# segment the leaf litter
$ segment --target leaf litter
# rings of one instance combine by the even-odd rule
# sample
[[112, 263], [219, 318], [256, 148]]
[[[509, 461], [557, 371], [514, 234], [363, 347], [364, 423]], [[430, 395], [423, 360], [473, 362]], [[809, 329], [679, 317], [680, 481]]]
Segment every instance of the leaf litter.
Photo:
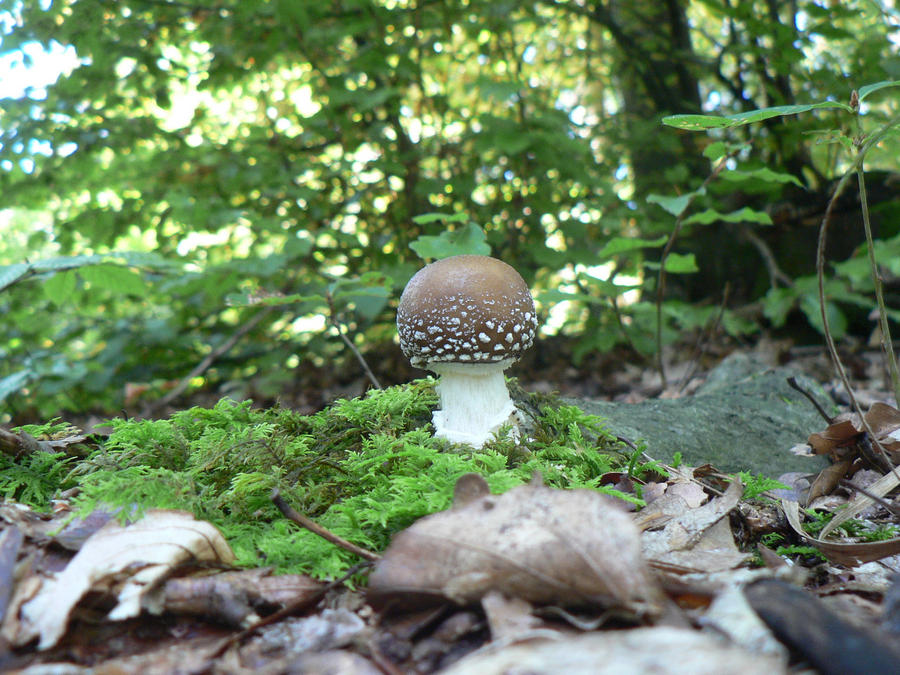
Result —
[[[108, 514], [62, 527], [61, 519], [44, 520], [8, 503], [0, 507], [0, 579], [11, 579], [9, 596], [2, 600], [3, 636], [17, 651], [0, 651], [0, 666], [36, 675], [43, 665], [58, 665], [62, 672], [96, 672], [83, 665], [100, 658], [108, 672], [261, 673], [505, 673], [511, 668], [537, 673], [785, 673], [806, 661], [819, 664], [820, 673], [837, 672], [809, 653], [803, 642], [829, 641], [808, 617], [827, 616], [830, 630], [847, 631], [850, 624], [811, 593], [803, 593], [805, 633], [792, 636], [782, 615], [798, 602], [788, 592], [764, 612], [744, 590], [760, 580], [785, 578], [789, 588], [818, 586], [825, 600], [856, 597], [873, 643], [873, 663], [892, 663], [896, 651], [881, 639], [899, 624], [896, 611], [871, 620], [880, 607], [864, 598], [900, 596], [890, 571], [895, 550], [882, 542], [828, 542], [807, 532], [798, 503], [783, 502], [789, 526], [781, 525], [772, 499], [741, 502], [742, 486], [737, 480], [722, 481], [711, 468], [666, 467], [668, 475], [647, 482], [621, 480], [618, 487], [641, 491], [647, 506], [633, 514], [630, 505], [588, 489], [563, 490], [546, 487], [540, 480], [494, 495], [480, 476], [469, 474], [458, 480], [451, 508], [420, 519], [396, 535], [367, 580], [357, 576], [354, 586], [329, 587], [302, 575], [271, 576], [267, 569], [229, 570], [233, 554], [213, 526], [183, 513], [157, 510], [126, 526]], [[86, 627], [130, 634], [136, 620], [156, 640], [89, 657], [83, 651]], [[753, 552], [762, 532], [777, 532], [816, 546], [834, 561], [810, 576], [803, 559], [761, 544]], [[866, 559], [881, 560], [876, 572], [864, 572]], [[76, 552], [73, 558], [59, 546], [64, 542]], [[869, 488], [888, 494], [875, 480]], [[822, 574], [841, 583], [822, 583]]]

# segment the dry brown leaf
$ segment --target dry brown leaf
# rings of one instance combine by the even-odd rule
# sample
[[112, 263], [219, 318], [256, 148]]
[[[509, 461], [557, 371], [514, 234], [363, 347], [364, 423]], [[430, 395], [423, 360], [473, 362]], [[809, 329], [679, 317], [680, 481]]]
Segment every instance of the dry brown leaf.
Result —
[[837, 461], [823, 469], [816, 477], [813, 481], [806, 498], [806, 505], [810, 504], [817, 499], [827, 495], [831, 494], [843, 478], [845, 478], [853, 463], [853, 457], [848, 457]]
[[869, 542], [832, 542], [812, 537], [803, 530], [801, 522], [798, 503], [794, 501], [782, 500], [782, 508], [792, 529], [801, 537], [813, 546], [820, 550], [832, 561], [850, 567], [900, 554], [900, 538]]
[[612, 605], [639, 614], [657, 614], [661, 595], [641, 556], [639, 532], [629, 516], [610, 498], [589, 489], [561, 490], [548, 488], [536, 482], [513, 489], [502, 495], [491, 495], [483, 478], [472, 473], [460, 479], [452, 509], [425, 517], [397, 535], [370, 577], [369, 591], [376, 602], [394, 597], [446, 597], [460, 604], [475, 603], [491, 590], [534, 603], [563, 605]]
[[[807, 441], [817, 454], [826, 454], [838, 461], [843, 455], [842, 449], [853, 445], [861, 434], [866, 431], [866, 426], [857, 413], [842, 413], [824, 431], [811, 434]], [[864, 418], [875, 437], [886, 451], [893, 455], [900, 452], [900, 412], [894, 407], [881, 402], [875, 402], [865, 414]]]
[[744, 650], [716, 637], [693, 630], [665, 627], [654, 627], [629, 630], [594, 632], [558, 640], [541, 640], [509, 646], [498, 650], [485, 649], [464, 658], [442, 671], [442, 675], [505, 675], [511, 673], [527, 673], [531, 675], [656, 675], [663, 673], [670, 675], [784, 675], [787, 671], [777, 659]]
[[654, 565], [672, 565], [695, 571], [714, 572], [733, 568], [745, 561], [750, 556], [739, 551], [734, 541], [727, 515], [739, 502], [743, 489], [741, 484], [736, 481], [730, 484], [725, 494], [697, 508], [691, 508], [682, 500], [683, 510], [677, 514], [670, 512], [666, 514], [670, 519], [662, 530], [644, 532], [642, 539], [644, 556]]
[[209, 523], [194, 519], [191, 514], [177, 511], [151, 510], [141, 520], [126, 526], [112, 520], [88, 539], [63, 572], [46, 581], [37, 595], [22, 606], [19, 628], [15, 641], [20, 646], [36, 637], [40, 638], [38, 649], [46, 649], [54, 645], [64, 634], [71, 612], [82, 597], [90, 591], [109, 592], [115, 588], [117, 605], [107, 617], [116, 620], [137, 616], [140, 612], [142, 596], [177, 565], [192, 560], [230, 563], [235, 556], [216, 528]]

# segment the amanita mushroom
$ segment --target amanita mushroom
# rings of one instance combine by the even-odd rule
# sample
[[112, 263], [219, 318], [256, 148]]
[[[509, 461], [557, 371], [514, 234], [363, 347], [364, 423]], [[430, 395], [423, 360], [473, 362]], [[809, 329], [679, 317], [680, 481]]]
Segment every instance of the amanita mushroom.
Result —
[[432, 414], [436, 436], [480, 448], [501, 425], [511, 423], [515, 429], [515, 407], [510, 399], [503, 373], [532, 344], [537, 326], [534, 302], [527, 284], [511, 266], [491, 257], [476, 255], [461, 255], [439, 260], [424, 267], [412, 277], [403, 291], [397, 313], [397, 323], [401, 349], [414, 366], [432, 371], [440, 377], [437, 389], [441, 407]]

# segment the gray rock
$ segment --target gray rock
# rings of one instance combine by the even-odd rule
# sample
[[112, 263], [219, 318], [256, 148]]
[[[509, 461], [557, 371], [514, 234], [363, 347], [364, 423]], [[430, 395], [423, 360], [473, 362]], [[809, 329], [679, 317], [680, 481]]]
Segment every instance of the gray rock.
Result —
[[680, 452], [685, 463], [692, 465], [708, 463], [724, 472], [748, 471], [774, 477], [792, 471], [815, 473], [829, 464], [824, 457], [804, 458], [790, 452], [794, 445], [805, 442], [810, 433], [824, 429], [827, 425], [808, 400], [786, 383], [787, 377], [794, 376], [832, 415], [838, 412], [820, 385], [810, 378], [787, 368], [770, 368], [741, 354], [727, 358], [709, 374], [706, 382], [694, 395], [676, 399], [655, 399], [635, 404], [578, 399], [571, 399], [566, 402], [607, 420], [610, 431], [634, 441], [645, 440], [647, 455], [668, 463], [676, 452]]

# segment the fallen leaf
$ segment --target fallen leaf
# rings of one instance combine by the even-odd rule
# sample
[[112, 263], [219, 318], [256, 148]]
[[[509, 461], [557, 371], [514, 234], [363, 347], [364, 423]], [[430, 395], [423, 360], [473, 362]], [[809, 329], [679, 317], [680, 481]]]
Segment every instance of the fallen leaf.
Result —
[[749, 652], [711, 635], [692, 630], [667, 627], [655, 627], [615, 631], [594, 632], [556, 640], [541, 640], [508, 646], [497, 650], [488, 647], [464, 658], [442, 671], [441, 675], [505, 675], [511, 673], [527, 673], [531, 675], [622, 675], [657, 675], [662, 672], [671, 675], [784, 675], [788, 671], [774, 658]]
[[809, 444], [817, 454], [826, 454], [836, 461], [842, 458], [850, 447], [855, 445], [866, 429], [866, 424], [884, 449], [896, 459], [900, 449], [900, 433], [900, 410], [881, 402], [877, 402], [872, 404], [861, 420], [857, 413], [844, 413], [835, 418], [824, 431], [811, 434], [808, 439]]
[[782, 500], [782, 508], [792, 529], [807, 542], [824, 553], [829, 560], [850, 567], [900, 554], [900, 538], [868, 542], [833, 542], [810, 536], [802, 527], [798, 503], [794, 501]]
[[[741, 564], [750, 556], [739, 551], [734, 541], [727, 515], [739, 502], [744, 487], [739, 482], [733, 481], [723, 495], [697, 508], [691, 508], [682, 500], [683, 507], [679, 514], [672, 511], [672, 503], [667, 504], [669, 520], [662, 530], [643, 532], [642, 543], [644, 556], [652, 565], [675, 566], [693, 571], [714, 572], [730, 569]], [[665, 502], [664, 497], [656, 502]]]
[[109, 614], [108, 619], [117, 620], [137, 616], [140, 612], [142, 596], [177, 565], [191, 560], [230, 563], [235, 556], [216, 528], [209, 523], [197, 520], [190, 514], [176, 511], [150, 510], [141, 520], [126, 526], [112, 520], [86, 540], [82, 548], [69, 563], [63, 572], [46, 581], [36, 596], [22, 606], [20, 631], [16, 638], [16, 645], [23, 645], [36, 637], [40, 638], [38, 648], [43, 650], [55, 645], [65, 632], [71, 612], [82, 597], [90, 591], [109, 592], [115, 588], [117, 604]]
[[532, 614], [532, 606], [527, 602], [519, 598], [509, 598], [496, 591], [489, 591], [482, 599], [481, 603], [490, 627], [491, 636], [494, 641], [500, 640], [509, 642], [520, 639], [524, 636], [530, 636], [542, 624], [541, 620]]
[[658, 613], [660, 593], [640, 554], [640, 533], [629, 516], [611, 498], [589, 489], [563, 490], [547, 488], [537, 482], [515, 488], [502, 495], [491, 495], [482, 477], [471, 474], [460, 479], [452, 509], [423, 518], [396, 536], [369, 578], [369, 594], [376, 603], [396, 597], [413, 598], [445, 597], [459, 604], [475, 603], [492, 590], [533, 603], [564, 605], [612, 605], [641, 615]]

